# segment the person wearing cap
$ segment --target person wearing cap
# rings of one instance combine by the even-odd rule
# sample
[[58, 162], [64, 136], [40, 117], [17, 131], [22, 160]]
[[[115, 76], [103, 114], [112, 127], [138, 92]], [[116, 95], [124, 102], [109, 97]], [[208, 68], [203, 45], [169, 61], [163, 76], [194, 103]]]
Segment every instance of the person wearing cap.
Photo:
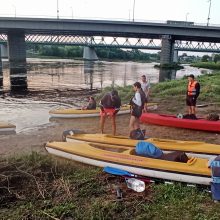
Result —
[[141, 78], [141, 87], [143, 91], [144, 92], [146, 97], [143, 110], [145, 113], [147, 110], [147, 103], [149, 98], [150, 88], [150, 82], [147, 78], [146, 75], [142, 75]]
[[197, 99], [200, 93], [200, 85], [195, 79], [195, 78], [193, 74], [191, 74], [187, 76], [188, 82], [186, 98], [186, 104], [188, 107], [188, 114], [190, 115], [194, 115], [195, 117], [195, 113], [196, 103]]
[[112, 90], [114, 91], [105, 94], [100, 101], [100, 121], [101, 133], [104, 133], [104, 127], [105, 121], [108, 116], [111, 118], [112, 122], [112, 132], [114, 136], [116, 133], [116, 120], [115, 122], [116, 115], [120, 109], [121, 105], [121, 100], [118, 94], [118, 91], [116, 90]]

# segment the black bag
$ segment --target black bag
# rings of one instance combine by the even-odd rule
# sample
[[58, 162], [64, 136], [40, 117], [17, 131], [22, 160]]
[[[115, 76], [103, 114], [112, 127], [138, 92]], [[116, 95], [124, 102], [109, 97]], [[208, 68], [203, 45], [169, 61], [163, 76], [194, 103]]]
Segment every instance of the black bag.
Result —
[[211, 113], [207, 115], [209, 116], [206, 117], [207, 120], [212, 121], [218, 121], [219, 119], [219, 115], [215, 113]]
[[183, 119], [191, 119], [196, 120], [198, 118], [194, 115], [196, 114], [185, 114], [184, 116], [183, 114]]
[[145, 130], [137, 129], [130, 132], [130, 137], [131, 139], [140, 140], [144, 140], [145, 138]]
[[160, 159], [165, 160], [179, 162], [185, 163], [187, 162], [189, 158], [188, 157], [184, 152], [179, 151], [175, 151], [170, 153], [164, 154], [162, 155]]

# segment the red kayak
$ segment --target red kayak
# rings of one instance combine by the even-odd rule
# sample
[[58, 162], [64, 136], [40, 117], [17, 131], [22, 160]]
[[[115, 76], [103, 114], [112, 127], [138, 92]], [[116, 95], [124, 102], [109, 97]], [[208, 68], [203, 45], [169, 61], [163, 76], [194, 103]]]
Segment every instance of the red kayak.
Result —
[[143, 113], [140, 119], [142, 123], [156, 124], [157, 125], [168, 126], [182, 128], [192, 129], [197, 130], [201, 130], [213, 132], [220, 132], [220, 120], [216, 121], [211, 121], [204, 119], [200, 118], [196, 120], [190, 119], [180, 119], [173, 115], [160, 114], [150, 113]]

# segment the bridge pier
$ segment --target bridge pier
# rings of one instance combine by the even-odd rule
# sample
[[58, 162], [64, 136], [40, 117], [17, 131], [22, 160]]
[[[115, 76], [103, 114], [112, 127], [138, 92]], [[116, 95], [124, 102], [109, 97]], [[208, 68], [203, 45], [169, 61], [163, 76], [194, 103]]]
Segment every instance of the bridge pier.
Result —
[[1, 51], [1, 47], [0, 50], [0, 74], [3, 72], [2, 67], [2, 62]]
[[160, 65], [169, 64], [171, 64], [173, 62], [174, 50], [174, 41], [170, 35], [163, 35], [162, 38], [162, 45], [160, 59]]
[[98, 60], [97, 54], [96, 53], [94, 47], [89, 47], [85, 46], [84, 48], [83, 55], [83, 59], [86, 60], [92, 60], [90, 61]]
[[10, 71], [10, 73], [20, 73], [26, 71], [26, 50], [25, 37], [24, 32], [9, 32], [8, 35], [8, 47]]
[[1, 54], [1, 58], [8, 58], [8, 49], [7, 44], [1, 44], [0, 46]]
[[24, 32], [13, 31], [8, 33], [8, 45], [9, 65], [10, 71], [11, 91], [14, 92], [22, 92], [27, 90], [27, 79], [26, 58], [26, 51], [25, 36]]
[[178, 63], [178, 50], [174, 50], [173, 58], [173, 62], [176, 63]]

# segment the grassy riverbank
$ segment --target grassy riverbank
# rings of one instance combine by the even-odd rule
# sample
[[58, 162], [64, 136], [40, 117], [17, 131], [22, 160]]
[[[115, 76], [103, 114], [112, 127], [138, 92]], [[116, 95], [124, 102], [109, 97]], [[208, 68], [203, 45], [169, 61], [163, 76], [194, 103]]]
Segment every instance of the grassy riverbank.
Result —
[[[207, 191], [197, 189], [199, 188], [188, 187], [181, 184], [168, 185], [162, 184], [154, 184], [148, 185], [144, 193], [135, 193], [127, 188], [123, 179], [103, 173], [101, 169], [56, 158], [46, 154], [33, 153], [15, 158], [0, 158], [0, 219], [9, 219], [13, 220], [22, 219], [69, 219], [142, 219], [191, 219], [195, 220], [206, 219], [220, 219], [220, 214], [219, 210], [220, 204], [212, 203], [211, 196]], [[185, 105], [185, 91], [188, 80], [184, 79], [164, 82], [152, 85], [151, 92], [151, 102], [157, 102], [164, 107], [161, 111], [173, 112], [178, 108]], [[198, 77], [201, 87], [200, 102], [208, 103], [219, 102], [220, 98], [220, 71], [212, 74]], [[117, 88], [124, 103], [128, 103], [133, 93], [130, 85], [125, 87]], [[122, 188], [123, 196], [123, 201], [117, 201], [115, 187], [117, 184]], [[112, 88], [107, 88], [98, 96], [100, 97]], [[213, 134], [213, 139], [217, 138], [216, 134]]]
[[[185, 99], [187, 83], [187, 79], [185, 76], [183, 79], [167, 81], [151, 85], [150, 101], [152, 102], [169, 103], [169, 101], [174, 101], [177, 103], [175, 104], [185, 105]], [[198, 80], [201, 86], [201, 90], [200, 95], [198, 99], [199, 102], [207, 102], [205, 103], [219, 102], [220, 98], [220, 72], [218, 71], [219, 72], [214, 72], [211, 74], [209, 74], [198, 76], [196, 80]], [[132, 87], [133, 86], [126, 86], [124, 87], [116, 87], [117, 91], [118, 90], [123, 103], [128, 103], [133, 94]], [[100, 99], [104, 94], [112, 89], [111, 87], [108, 87], [103, 90], [101, 94], [96, 97]]]
[[[210, 194], [204, 191], [179, 184], [170, 185], [160, 184], [156, 185], [154, 184], [148, 185], [144, 193], [136, 193], [126, 188], [124, 180], [103, 173], [101, 169], [82, 165], [70, 161], [53, 158], [35, 153], [30, 154], [32, 155], [0, 161], [0, 167], [1, 173], [0, 180], [0, 219], [9, 219], [13, 220], [22, 219], [220, 219], [219, 204], [212, 203]], [[114, 187], [117, 183], [123, 190], [123, 200], [118, 202]]]
[[211, 69], [216, 70], [220, 70], [220, 62], [215, 63], [213, 62], [197, 62], [199, 63], [194, 63], [189, 66], [191, 66], [201, 68]]

